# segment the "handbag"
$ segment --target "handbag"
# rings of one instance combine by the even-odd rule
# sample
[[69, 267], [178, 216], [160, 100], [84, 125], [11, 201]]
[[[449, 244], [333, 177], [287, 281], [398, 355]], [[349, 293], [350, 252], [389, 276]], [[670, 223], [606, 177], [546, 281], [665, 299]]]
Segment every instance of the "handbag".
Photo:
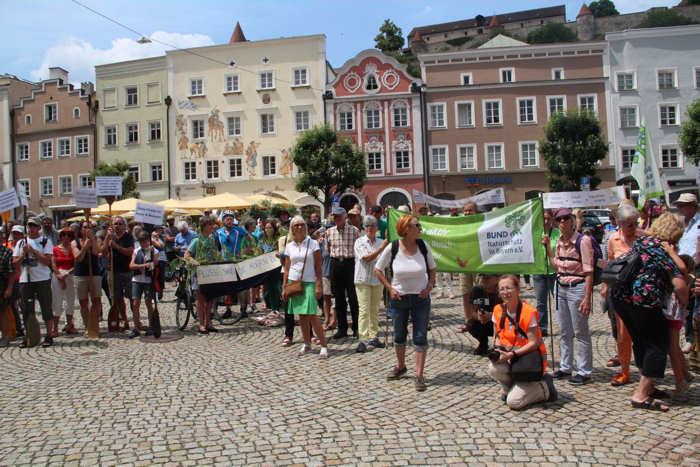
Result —
[[611, 286], [622, 286], [631, 284], [637, 272], [640, 259], [639, 252], [633, 249], [617, 258], [610, 260], [601, 273], [601, 281]]
[[301, 279], [293, 281], [284, 285], [283, 290], [285, 294], [288, 298], [300, 295], [304, 293], [303, 284], [302, 280], [308, 253], [309, 243], [307, 245], [305, 253], [303, 265], [301, 273]]
[[[510, 363], [511, 376], [514, 382], [534, 382], [542, 380], [544, 369], [542, 355], [538, 346], [532, 351], [524, 355], [520, 355]], [[523, 303], [519, 301], [514, 322], [504, 309], [501, 321], [501, 328], [504, 327], [506, 319], [510, 319], [516, 328], [516, 332], [527, 338], [527, 333], [519, 326], [520, 316]]]

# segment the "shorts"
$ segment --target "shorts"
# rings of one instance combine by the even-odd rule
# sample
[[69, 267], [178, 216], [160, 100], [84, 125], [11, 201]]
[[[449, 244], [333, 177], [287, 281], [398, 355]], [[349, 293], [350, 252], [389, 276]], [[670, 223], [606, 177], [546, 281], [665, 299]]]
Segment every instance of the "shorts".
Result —
[[131, 272], [115, 272], [114, 277], [114, 297], [116, 300], [120, 300], [124, 298], [131, 299], [132, 287], [132, 278], [133, 276]]
[[134, 300], [141, 300], [142, 295], [147, 301], [153, 300], [154, 296], [154, 288], [152, 284], [148, 283], [132, 282], [132, 294], [131, 298]]
[[323, 290], [322, 292], [324, 296], [330, 296], [332, 295], [331, 282], [329, 277], [323, 277], [322, 280], [322, 284]]
[[460, 284], [461, 295], [466, 295], [470, 294], [473, 288], [475, 275], [473, 274], [460, 274], [459, 278]]
[[50, 280], [36, 282], [20, 283], [20, 303], [26, 323], [27, 316], [34, 313], [34, 301], [38, 299], [40, 307], [43, 321], [47, 322], [53, 320], [54, 317], [52, 309], [52, 294]]
[[[89, 293], [89, 276], [74, 276], [75, 292], [78, 300], [84, 300], [88, 299]], [[101, 294], [102, 275], [92, 275], [92, 298], [100, 298]]]

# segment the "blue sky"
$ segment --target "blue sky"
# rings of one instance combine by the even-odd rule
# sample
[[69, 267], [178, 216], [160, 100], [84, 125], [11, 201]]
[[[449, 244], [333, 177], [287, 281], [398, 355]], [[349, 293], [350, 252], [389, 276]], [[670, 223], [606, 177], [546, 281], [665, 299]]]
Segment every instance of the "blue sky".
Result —
[[[358, 52], [374, 46], [373, 39], [384, 19], [389, 18], [401, 27], [405, 36], [413, 27], [514, 11], [565, 4], [569, 21], [575, 18], [583, 1], [550, 1], [496, 0], [487, 5], [471, 0], [208, 0], [77, 0], [143, 34], [180, 47], [227, 43], [235, 24], [239, 20], [247, 39], [254, 40], [322, 33], [327, 36], [327, 58], [334, 67], [338, 67]], [[71, 82], [94, 81], [94, 65], [158, 55], [168, 48], [158, 44], [140, 45], [136, 43], [137, 35], [100, 17], [69, 0], [0, 0], [0, 29], [9, 40], [0, 49], [0, 73], [8, 73], [32, 80], [47, 79], [49, 66], [61, 66], [69, 70]], [[680, 0], [615, 0], [618, 9], [623, 13], [645, 10], [652, 6], [673, 6]]]

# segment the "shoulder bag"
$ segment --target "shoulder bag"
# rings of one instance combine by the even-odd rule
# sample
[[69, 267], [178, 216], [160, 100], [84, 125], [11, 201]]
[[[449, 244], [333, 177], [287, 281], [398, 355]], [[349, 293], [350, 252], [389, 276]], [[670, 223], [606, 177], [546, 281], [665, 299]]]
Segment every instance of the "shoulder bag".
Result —
[[304, 293], [303, 286], [303, 275], [308, 254], [309, 245], [310, 241], [309, 241], [306, 248], [303, 265], [301, 273], [301, 278], [283, 285], [283, 290], [285, 294], [288, 298], [300, 295]]

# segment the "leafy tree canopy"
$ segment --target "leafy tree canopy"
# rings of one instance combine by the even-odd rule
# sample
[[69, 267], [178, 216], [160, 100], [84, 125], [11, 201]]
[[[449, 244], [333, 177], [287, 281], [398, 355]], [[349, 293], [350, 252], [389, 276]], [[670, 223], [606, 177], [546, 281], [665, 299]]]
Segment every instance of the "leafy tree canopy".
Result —
[[687, 107], [687, 119], [683, 122], [679, 136], [679, 143], [682, 151], [688, 159], [694, 161], [697, 166], [700, 161], [700, 98], [695, 100]]
[[544, 43], [567, 42], [573, 42], [578, 40], [576, 33], [563, 24], [549, 22], [543, 27], [529, 33], [526, 39], [528, 43]]
[[375, 37], [375, 47], [383, 52], [395, 52], [400, 51], [403, 47], [405, 42], [403, 37], [401, 28], [400, 28], [389, 19], [386, 19], [379, 30], [380, 32]]
[[592, 2], [589, 6], [589, 8], [595, 17], [603, 17], [610, 16], [619, 15], [619, 11], [617, 10], [613, 1], [609, 0], [599, 0]]
[[604, 158], [608, 150], [607, 144], [603, 139], [600, 124], [594, 113], [590, 112], [580, 112], [576, 109], [571, 109], [566, 113], [554, 113], [544, 128], [545, 136], [540, 142], [540, 152], [547, 164], [549, 185], [551, 191], [579, 191], [582, 177], [590, 177], [591, 183], [591, 189], [595, 189], [602, 180], [596, 175], [597, 163]]
[[696, 24], [695, 21], [682, 15], [671, 9], [657, 9], [649, 12], [645, 18], [639, 26], [641, 28], [645, 28], [664, 27]]
[[326, 215], [330, 212], [333, 193], [341, 193], [351, 188], [360, 189], [366, 183], [366, 170], [364, 153], [354, 148], [351, 141], [341, 135], [328, 125], [315, 127], [302, 133], [292, 149], [292, 158], [299, 171], [295, 187], [297, 191], [307, 193], [324, 204]]
[[101, 161], [90, 174], [90, 178], [93, 183], [96, 176], [118, 176], [122, 177], [122, 195], [117, 199], [139, 198], [140, 194], [136, 190], [137, 187], [135, 178], [130, 174], [128, 172], [129, 167], [128, 163], [121, 161], [115, 161], [114, 163], [110, 164]]

